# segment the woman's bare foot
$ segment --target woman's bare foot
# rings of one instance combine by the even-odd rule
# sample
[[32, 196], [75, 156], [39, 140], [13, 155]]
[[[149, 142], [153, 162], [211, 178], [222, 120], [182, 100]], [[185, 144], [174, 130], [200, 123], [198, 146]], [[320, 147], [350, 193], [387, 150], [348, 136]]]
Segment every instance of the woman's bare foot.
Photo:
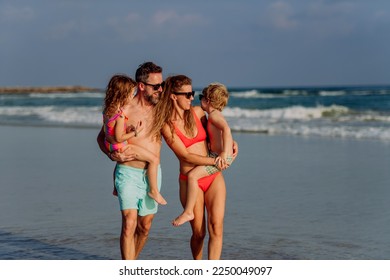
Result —
[[194, 219], [194, 214], [189, 214], [184, 212], [174, 220], [172, 221], [172, 225], [175, 226], [179, 226], [185, 223], [186, 222], [190, 221]]
[[159, 204], [164, 205], [168, 204], [167, 203], [167, 202], [159, 192], [155, 193], [150, 192], [147, 194]]

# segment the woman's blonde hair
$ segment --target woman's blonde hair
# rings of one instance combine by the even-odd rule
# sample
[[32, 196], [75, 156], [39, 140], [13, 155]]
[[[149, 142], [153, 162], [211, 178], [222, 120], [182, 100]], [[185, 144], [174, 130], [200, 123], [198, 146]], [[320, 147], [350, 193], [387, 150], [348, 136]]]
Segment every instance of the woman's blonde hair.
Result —
[[132, 93], [137, 84], [134, 80], [127, 76], [122, 74], [115, 74], [110, 80], [107, 86], [106, 91], [106, 95], [104, 99], [103, 112], [106, 116], [112, 116], [117, 113], [118, 109], [119, 109], [125, 105], [127, 100]]
[[227, 105], [229, 97], [229, 93], [227, 89], [223, 84], [219, 83], [213, 83], [203, 89], [202, 93], [204, 96], [210, 103], [212, 107], [220, 111], [222, 111], [225, 106]]

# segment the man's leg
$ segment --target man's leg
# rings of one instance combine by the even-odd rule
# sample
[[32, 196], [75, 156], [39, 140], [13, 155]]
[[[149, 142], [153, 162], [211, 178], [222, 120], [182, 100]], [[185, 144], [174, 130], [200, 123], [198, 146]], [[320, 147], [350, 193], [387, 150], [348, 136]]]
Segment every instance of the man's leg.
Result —
[[136, 259], [136, 251], [135, 236], [137, 225], [137, 211], [138, 210], [134, 209], [121, 210], [122, 216], [122, 225], [120, 241], [120, 246], [122, 258], [124, 260], [132, 260]]
[[153, 214], [149, 215], [143, 216], [138, 216], [138, 221], [137, 226], [134, 237], [135, 247], [135, 258], [137, 259], [147, 241], [150, 229], [151, 229], [152, 223], [154, 216]]

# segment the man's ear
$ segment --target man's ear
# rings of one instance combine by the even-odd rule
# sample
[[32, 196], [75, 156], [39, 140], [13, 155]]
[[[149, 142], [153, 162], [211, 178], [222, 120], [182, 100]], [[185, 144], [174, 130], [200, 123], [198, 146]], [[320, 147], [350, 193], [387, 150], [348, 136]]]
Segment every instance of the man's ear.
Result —
[[141, 91], [145, 91], [145, 84], [141, 82], [139, 82], [138, 85], [138, 89]]

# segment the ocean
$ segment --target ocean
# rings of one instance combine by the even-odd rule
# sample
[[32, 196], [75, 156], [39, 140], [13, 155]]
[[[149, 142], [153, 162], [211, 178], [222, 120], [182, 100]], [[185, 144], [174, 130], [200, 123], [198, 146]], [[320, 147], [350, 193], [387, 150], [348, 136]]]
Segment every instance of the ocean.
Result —
[[[222, 259], [234, 260], [390, 260], [390, 87], [338, 87], [340, 88], [248, 89], [230, 89], [231, 97], [224, 113], [233, 129], [233, 136], [239, 145], [239, 155], [231, 167], [223, 173], [227, 187], [227, 196]], [[112, 172], [115, 165], [100, 152], [95, 140], [101, 125], [101, 108], [104, 92], [85, 93], [0, 94], [0, 126], [2, 130], [0, 141], [0, 260], [16, 259], [51, 260], [120, 259], [119, 241], [120, 215], [117, 199], [112, 196]], [[185, 260], [192, 259], [188, 243], [191, 231], [188, 224], [175, 229], [170, 222], [181, 212], [178, 196], [178, 160], [164, 142], [161, 155], [163, 177], [162, 192], [169, 204], [160, 208], [154, 220], [149, 239], [140, 256], [142, 260]], [[195, 105], [200, 104], [196, 97]]]
[[[361, 139], [371, 139], [385, 141], [390, 141], [390, 86], [358, 86], [353, 87], [318, 87], [284, 88], [228, 88], [231, 94], [227, 108], [225, 108], [224, 113], [233, 131], [272, 134], [344, 138]], [[46, 93], [4, 94], [0, 95], [0, 123], [5, 124], [13, 124], [53, 126], [96, 127], [101, 126], [101, 114], [104, 91], [100, 92], [76, 93]], [[194, 105], [199, 105], [197, 90]]]

